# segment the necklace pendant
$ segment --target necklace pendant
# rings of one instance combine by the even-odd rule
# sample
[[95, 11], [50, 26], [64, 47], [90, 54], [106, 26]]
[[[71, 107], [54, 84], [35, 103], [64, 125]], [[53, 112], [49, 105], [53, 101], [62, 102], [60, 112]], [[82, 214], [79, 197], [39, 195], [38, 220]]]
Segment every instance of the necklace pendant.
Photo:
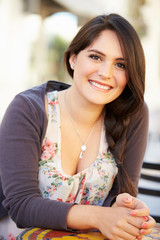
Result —
[[83, 144], [81, 147], [81, 151], [79, 157], [79, 159], [82, 159], [84, 157], [82, 156], [84, 151], [87, 149], [86, 145]]
[[86, 145], [83, 144], [81, 147], [81, 151], [85, 151], [86, 149]]

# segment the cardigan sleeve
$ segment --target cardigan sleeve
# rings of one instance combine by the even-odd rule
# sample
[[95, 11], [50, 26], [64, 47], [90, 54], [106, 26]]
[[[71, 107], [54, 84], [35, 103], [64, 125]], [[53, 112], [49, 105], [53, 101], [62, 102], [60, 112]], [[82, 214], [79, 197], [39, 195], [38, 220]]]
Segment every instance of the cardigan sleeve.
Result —
[[[130, 124], [128, 129], [127, 136], [127, 140], [124, 155], [124, 166], [129, 176], [136, 187], [138, 187], [138, 183], [140, 175], [140, 172], [142, 165], [146, 149], [148, 137], [149, 114], [147, 106], [145, 102], [140, 112], [132, 116]], [[118, 186], [117, 179], [115, 179], [115, 181], [111, 190], [109, 194], [104, 203], [104, 206], [110, 206], [114, 202], [116, 197], [118, 193]]]
[[[68, 211], [72, 204], [46, 199], [41, 196], [38, 186], [38, 165], [41, 149], [41, 139], [44, 125], [45, 112], [44, 104], [38, 103], [39, 100], [32, 101], [23, 94], [19, 94], [14, 99], [8, 108], [2, 121], [0, 128], [0, 165], [2, 185], [5, 197], [3, 204], [11, 217], [16, 223], [19, 228], [34, 227], [41, 227], [55, 229], [66, 229], [66, 218]], [[39, 104], [39, 108], [36, 104]]]

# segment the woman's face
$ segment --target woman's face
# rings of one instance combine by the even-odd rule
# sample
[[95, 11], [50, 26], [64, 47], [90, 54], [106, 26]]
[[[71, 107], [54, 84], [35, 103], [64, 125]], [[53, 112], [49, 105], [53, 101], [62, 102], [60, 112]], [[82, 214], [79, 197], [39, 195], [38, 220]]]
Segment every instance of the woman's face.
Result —
[[123, 91], [127, 83], [126, 72], [125, 67], [126, 63], [122, 53], [121, 47], [116, 33], [110, 30], [104, 30], [94, 42], [88, 47], [81, 51], [80, 51], [78, 55], [72, 54], [69, 60], [71, 67], [74, 67], [73, 83], [73, 87], [77, 92], [75, 93], [84, 98], [91, 103], [103, 105], [109, 103], [119, 97]]

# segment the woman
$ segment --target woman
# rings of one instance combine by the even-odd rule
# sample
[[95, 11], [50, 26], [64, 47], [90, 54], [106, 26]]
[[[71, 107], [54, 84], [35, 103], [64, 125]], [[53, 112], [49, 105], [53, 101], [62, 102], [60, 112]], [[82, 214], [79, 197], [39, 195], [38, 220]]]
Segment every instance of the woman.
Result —
[[144, 235], [150, 233], [155, 222], [149, 215], [149, 210], [144, 203], [136, 199], [137, 185], [146, 146], [148, 130], [148, 111], [144, 101], [145, 69], [145, 61], [142, 46], [134, 29], [124, 18], [116, 14], [97, 16], [83, 26], [73, 40], [65, 53], [65, 62], [69, 73], [73, 80], [72, 86], [57, 82], [49, 82], [19, 94], [15, 98], [10, 105], [1, 124], [0, 135], [0, 142], [1, 150], [0, 163], [2, 184], [5, 197], [3, 204], [19, 228], [35, 226], [56, 229], [84, 229], [95, 228], [101, 231], [107, 238], [116, 240], [125, 239], [142, 239]]

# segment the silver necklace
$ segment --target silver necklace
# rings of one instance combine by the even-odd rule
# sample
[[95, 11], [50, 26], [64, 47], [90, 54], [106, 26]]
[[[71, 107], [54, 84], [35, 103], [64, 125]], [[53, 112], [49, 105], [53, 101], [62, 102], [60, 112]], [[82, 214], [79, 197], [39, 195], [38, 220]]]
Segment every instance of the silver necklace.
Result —
[[76, 129], [75, 124], [70, 113], [69, 112], [66, 101], [66, 95], [67, 91], [66, 90], [64, 97], [66, 110], [70, 119], [71, 122], [77, 135], [80, 139], [82, 143], [81, 150], [80, 149], [79, 159], [82, 159], [83, 157], [83, 152], [86, 151], [87, 147], [86, 145], [96, 125], [97, 121], [96, 121], [91, 130], [86, 140], [84, 142], [82, 139], [77, 128]]

